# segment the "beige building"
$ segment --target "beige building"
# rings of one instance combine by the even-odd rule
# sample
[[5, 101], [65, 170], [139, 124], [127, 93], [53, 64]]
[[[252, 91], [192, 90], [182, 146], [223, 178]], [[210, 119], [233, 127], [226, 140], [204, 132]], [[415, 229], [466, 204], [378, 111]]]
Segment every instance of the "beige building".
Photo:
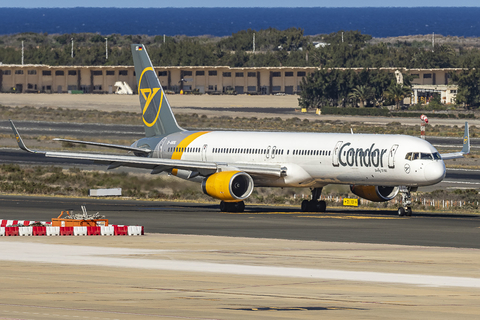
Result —
[[[238, 68], [222, 66], [206, 67], [155, 67], [156, 72], [161, 83], [164, 88], [178, 93], [183, 90], [184, 92], [197, 91], [201, 93], [223, 93], [235, 90], [239, 94], [298, 94], [302, 78], [315, 71], [316, 67], [276, 67]], [[0, 91], [5, 92], [40, 92], [63, 93], [71, 91], [81, 91], [85, 93], [115, 93], [115, 83], [119, 81], [125, 82], [137, 93], [134, 66], [58, 66], [36, 65], [0, 65]], [[414, 76], [413, 85], [414, 93], [409, 103], [426, 102], [434, 95], [440, 95], [442, 103], [451, 103], [455, 101], [457, 87], [450, 84], [449, 73], [461, 71], [463, 69], [413, 69], [379, 68], [394, 73], [398, 70]], [[359, 71], [363, 68], [352, 68]]]

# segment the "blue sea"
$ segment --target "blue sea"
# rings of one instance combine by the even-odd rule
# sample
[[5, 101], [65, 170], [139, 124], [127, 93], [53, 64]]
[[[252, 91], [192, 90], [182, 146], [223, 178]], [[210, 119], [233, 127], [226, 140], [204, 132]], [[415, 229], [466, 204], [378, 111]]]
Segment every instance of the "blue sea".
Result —
[[271, 27], [282, 30], [292, 27], [304, 29], [305, 35], [312, 35], [336, 32], [340, 30], [357, 30], [375, 37], [385, 37], [434, 33], [444, 35], [471, 37], [480, 37], [480, 8], [458, 7], [454, 8], [436, 7], [404, 8], [321, 8], [316, 8], [133, 8], [37, 8], [33, 9], [13, 8], [0, 8], [0, 34], [12, 34], [26, 32], [44, 32], [52, 34], [91, 32], [104, 35], [113, 34], [179, 35], [196, 36], [203, 35], [226, 36], [239, 31], [249, 29], [259, 30]]

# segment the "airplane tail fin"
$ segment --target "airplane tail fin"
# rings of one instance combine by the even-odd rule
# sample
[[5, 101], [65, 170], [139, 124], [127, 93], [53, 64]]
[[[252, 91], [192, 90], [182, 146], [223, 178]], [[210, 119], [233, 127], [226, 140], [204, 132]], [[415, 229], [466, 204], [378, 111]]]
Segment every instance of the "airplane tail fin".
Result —
[[178, 125], [161, 85], [157, 77], [154, 69], [145, 47], [141, 44], [132, 44], [131, 47], [134, 63], [140, 103], [142, 112], [142, 116], [146, 137], [150, 137], [169, 134], [182, 131], [184, 130]]

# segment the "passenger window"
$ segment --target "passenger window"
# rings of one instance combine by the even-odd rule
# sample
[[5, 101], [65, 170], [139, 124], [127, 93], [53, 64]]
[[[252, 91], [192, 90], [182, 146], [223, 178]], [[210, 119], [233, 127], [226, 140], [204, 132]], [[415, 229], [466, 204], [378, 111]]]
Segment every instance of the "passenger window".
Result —
[[410, 152], [411, 153], [407, 153], [405, 157], [405, 159], [410, 160], [412, 160], [412, 153]]

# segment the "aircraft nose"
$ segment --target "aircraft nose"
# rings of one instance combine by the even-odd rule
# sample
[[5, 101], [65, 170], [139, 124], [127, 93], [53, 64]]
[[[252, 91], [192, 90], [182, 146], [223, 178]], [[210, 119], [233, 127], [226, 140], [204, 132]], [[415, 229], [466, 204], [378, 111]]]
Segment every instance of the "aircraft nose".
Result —
[[426, 181], [433, 184], [437, 183], [443, 180], [446, 174], [446, 172], [445, 165], [443, 161], [436, 161], [436, 162], [432, 164], [425, 167], [425, 171], [424, 172]]

